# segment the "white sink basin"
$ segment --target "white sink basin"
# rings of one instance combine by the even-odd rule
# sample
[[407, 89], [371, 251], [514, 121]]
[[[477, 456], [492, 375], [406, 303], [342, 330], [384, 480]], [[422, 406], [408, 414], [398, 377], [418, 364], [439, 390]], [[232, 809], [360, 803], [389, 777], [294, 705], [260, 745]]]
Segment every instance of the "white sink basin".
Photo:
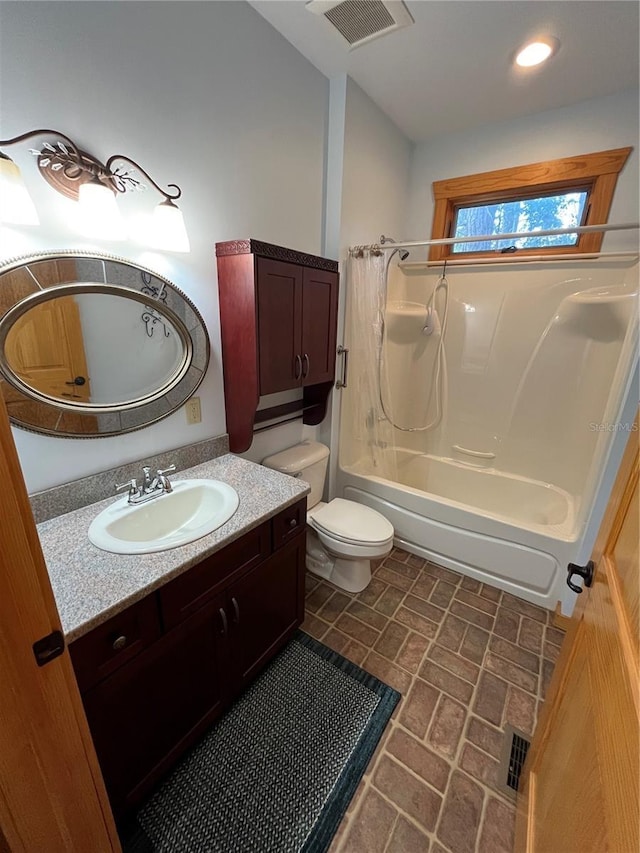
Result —
[[89, 540], [100, 549], [119, 554], [138, 554], [164, 551], [192, 542], [212, 532], [230, 519], [238, 507], [239, 499], [236, 491], [227, 484], [216, 480], [194, 479], [171, 483], [174, 491], [159, 496], [139, 505], [129, 505], [127, 497], [121, 498], [105, 509], [92, 521], [88, 533]]

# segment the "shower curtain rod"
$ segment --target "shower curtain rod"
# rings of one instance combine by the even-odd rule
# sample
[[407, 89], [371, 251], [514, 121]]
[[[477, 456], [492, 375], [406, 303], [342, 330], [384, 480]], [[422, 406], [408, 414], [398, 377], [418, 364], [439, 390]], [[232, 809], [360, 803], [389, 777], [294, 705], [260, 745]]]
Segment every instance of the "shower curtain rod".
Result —
[[623, 230], [640, 229], [640, 223], [625, 223], [623, 224], [609, 224], [580, 226], [558, 229], [537, 230], [533, 232], [515, 232], [503, 234], [479, 235], [460, 237], [431, 239], [424, 241], [390, 242], [384, 245], [380, 244], [362, 245], [350, 247], [349, 252], [368, 249], [389, 250], [400, 248], [422, 247], [472, 242], [487, 242], [491, 241], [524, 238], [534, 236], [549, 236]]

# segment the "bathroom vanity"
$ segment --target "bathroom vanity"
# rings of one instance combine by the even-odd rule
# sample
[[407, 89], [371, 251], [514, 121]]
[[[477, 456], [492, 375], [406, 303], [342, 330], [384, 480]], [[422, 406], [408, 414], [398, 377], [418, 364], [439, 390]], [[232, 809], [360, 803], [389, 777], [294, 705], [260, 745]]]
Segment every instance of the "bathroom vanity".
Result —
[[194, 744], [289, 639], [303, 620], [306, 510], [306, 484], [228, 454], [175, 475], [177, 479], [215, 477], [235, 487], [241, 500], [237, 512], [225, 525], [204, 538], [170, 551], [133, 556], [107, 553], [94, 547], [85, 536], [89, 522], [108, 502], [93, 505], [38, 525], [40, 536], [93, 739], [115, 815], [119, 819], [140, 802], [185, 750]]

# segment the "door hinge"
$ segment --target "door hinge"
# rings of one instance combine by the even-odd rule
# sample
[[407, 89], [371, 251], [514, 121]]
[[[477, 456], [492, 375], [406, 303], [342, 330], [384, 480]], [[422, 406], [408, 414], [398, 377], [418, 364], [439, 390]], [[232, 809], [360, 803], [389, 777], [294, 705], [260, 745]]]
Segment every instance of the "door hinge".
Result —
[[56, 630], [47, 635], [33, 644], [33, 651], [38, 666], [42, 666], [46, 664], [63, 653], [65, 647], [65, 643], [62, 631]]

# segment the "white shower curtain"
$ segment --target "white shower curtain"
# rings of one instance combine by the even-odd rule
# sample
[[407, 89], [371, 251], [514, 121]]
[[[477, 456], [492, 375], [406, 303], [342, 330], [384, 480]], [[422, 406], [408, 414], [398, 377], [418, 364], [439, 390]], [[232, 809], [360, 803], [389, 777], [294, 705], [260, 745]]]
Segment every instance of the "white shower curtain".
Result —
[[348, 385], [344, 391], [341, 434], [341, 463], [347, 467], [364, 465], [370, 473], [396, 481], [397, 470], [395, 458], [393, 428], [385, 417], [380, 404], [380, 384], [386, 399], [389, 399], [385, 363], [379, 359], [386, 297], [386, 260], [382, 252], [375, 250], [358, 250], [348, 258], [347, 273], [346, 345], [349, 349]]

